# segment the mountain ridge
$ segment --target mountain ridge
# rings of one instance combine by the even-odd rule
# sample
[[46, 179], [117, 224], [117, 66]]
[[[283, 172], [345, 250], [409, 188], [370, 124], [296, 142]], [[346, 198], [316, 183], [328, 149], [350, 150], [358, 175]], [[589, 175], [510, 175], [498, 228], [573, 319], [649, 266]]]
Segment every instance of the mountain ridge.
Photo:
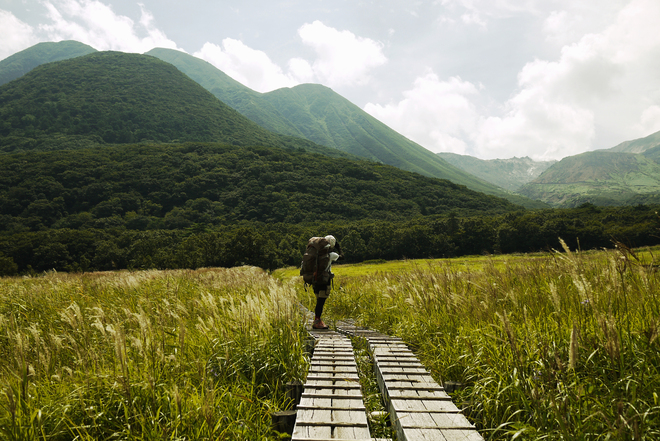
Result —
[[536, 179], [521, 188], [520, 193], [546, 202], [553, 206], [574, 207], [587, 202], [596, 205], [623, 205], [653, 200], [660, 191], [660, 164], [642, 154], [602, 150], [598, 150], [567, 157], [550, 167]]
[[549, 167], [558, 161], [535, 161], [528, 157], [518, 158], [484, 160], [470, 156], [446, 152], [436, 153], [445, 160], [462, 169], [480, 178], [511, 191], [516, 191], [523, 185], [533, 180]]
[[263, 94], [252, 90], [230, 78], [223, 72], [206, 62], [190, 55], [169, 49], [157, 48], [146, 53], [171, 63], [214, 94], [219, 99], [267, 129], [284, 134], [300, 134], [305, 138], [318, 144], [336, 148], [369, 159], [437, 178], [447, 179], [476, 191], [507, 198], [513, 202], [532, 208], [539, 208], [546, 205], [514, 194], [470, 174], [444, 161], [433, 153], [388, 127], [327, 87], [315, 84], [303, 84], [290, 88], [283, 88]]
[[0, 86], [24, 75], [36, 67], [45, 63], [73, 58], [86, 55], [98, 51], [91, 46], [72, 40], [67, 40], [58, 42], [45, 42], [39, 43], [24, 50], [14, 54], [0, 61]]
[[151, 56], [110, 51], [93, 53], [83, 56], [41, 65], [19, 78], [0, 87], [0, 151], [8, 151], [24, 148], [58, 148], [68, 140], [87, 141], [85, 146], [108, 143], [210, 141], [240, 145], [259, 144], [291, 148], [302, 148], [332, 156], [347, 156], [341, 152], [316, 145], [310, 141], [269, 132], [225, 104], [172, 65]]

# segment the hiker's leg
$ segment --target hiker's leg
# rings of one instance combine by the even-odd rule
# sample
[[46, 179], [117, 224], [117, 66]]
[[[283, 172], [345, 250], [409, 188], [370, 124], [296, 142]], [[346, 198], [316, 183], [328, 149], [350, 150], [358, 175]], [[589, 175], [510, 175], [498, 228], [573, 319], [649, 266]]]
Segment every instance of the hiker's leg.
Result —
[[317, 297], [317, 300], [315, 310], [315, 318], [320, 318], [322, 314], [324, 305], [326, 298], [324, 297]]
[[330, 286], [322, 286], [318, 287], [313, 288], [317, 298], [315, 310], [315, 318], [320, 319], [322, 314], [324, 305], [329, 295], [330, 290]]

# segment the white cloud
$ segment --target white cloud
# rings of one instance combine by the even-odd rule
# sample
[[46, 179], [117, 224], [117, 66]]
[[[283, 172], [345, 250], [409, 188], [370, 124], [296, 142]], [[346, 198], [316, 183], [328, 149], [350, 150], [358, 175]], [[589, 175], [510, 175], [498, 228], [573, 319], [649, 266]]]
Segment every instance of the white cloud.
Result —
[[547, 0], [527, 0], [523, 1], [519, 0], [441, 0], [440, 4], [445, 7], [447, 11], [455, 13], [458, 18], [464, 23], [468, 25], [476, 25], [483, 28], [487, 27], [488, 21], [494, 18], [499, 18], [511, 16], [523, 13], [528, 13], [537, 14], [539, 11], [539, 2], [541, 5]]
[[265, 92], [284, 87], [291, 87], [301, 83], [312, 82], [321, 83], [330, 87], [364, 85], [370, 80], [369, 72], [374, 68], [384, 64], [387, 60], [382, 51], [382, 44], [366, 38], [359, 37], [348, 31], [340, 31], [325, 25], [319, 21], [299, 27], [298, 33], [303, 43], [315, 50], [316, 56], [312, 62], [297, 56], [289, 60], [286, 71], [272, 61], [265, 52], [251, 48], [241, 41], [229, 38], [223, 39], [221, 46], [208, 42], [194, 55], [209, 62], [236, 80], [249, 87], [260, 92]]
[[[194, 56], [201, 58], [209, 62], [237, 81], [259, 92], [265, 92], [283, 87], [292, 87], [300, 82], [292, 76], [284, 73], [281, 68], [272, 61], [265, 52], [253, 49], [238, 40], [227, 38], [222, 41], [222, 46], [207, 42]], [[304, 60], [291, 60], [290, 67], [295, 73], [304, 76], [310, 73], [304, 68]]]
[[[431, 72], [416, 79], [411, 90], [404, 92], [401, 102], [386, 105], [368, 104], [365, 110], [408, 137], [433, 151], [450, 151], [469, 154], [484, 158], [505, 158], [515, 156], [529, 156], [535, 159], [556, 159], [594, 149], [610, 147], [622, 141], [645, 136], [660, 129], [660, 36], [656, 26], [660, 19], [660, 3], [656, 0], [629, 0], [599, 32], [583, 33], [569, 44], [564, 44], [556, 60], [532, 60], [519, 71], [517, 89], [505, 103], [487, 108], [477, 106], [488, 97], [473, 84], [457, 78], [441, 79]], [[584, 23], [580, 18], [571, 19], [571, 12], [549, 11], [546, 26], [547, 35], [560, 33], [573, 23], [592, 28], [595, 22]], [[461, 5], [478, 13], [480, 1], [457, 0]]]
[[47, 10], [50, 23], [39, 25], [39, 30], [46, 34], [49, 40], [63, 40], [70, 39], [82, 42], [100, 50], [113, 50], [143, 53], [155, 47], [178, 49], [175, 43], [166, 37], [164, 33], [155, 27], [153, 15], [141, 5], [141, 18], [138, 24], [128, 17], [116, 14], [110, 6], [95, 0], [52, 0], [43, 3]]
[[25, 49], [36, 43], [37, 41], [32, 27], [20, 20], [8, 11], [0, 10], [0, 60], [1, 60], [17, 52]]
[[[527, 155], [537, 159], [556, 159], [593, 149], [596, 145], [598, 132], [602, 138], [600, 147], [609, 147], [623, 140], [649, 135], [643, 128], [658, 127], [649, 120], [657, 114], [655, 108], [660, 102], [660, 77], [658, 73], [660, 50], [660, 35], [657, 31], [657, 23], [660, 18], [660, 4], [655, 0], [632, 0], [619, 13], [616, 20], [601, 32], [584, 35], [577, 43], [564, 46], [558, 60], [553, 62], [538, 60], [528, 63], [518, 75], [519, 91], [505, 104], [503, 116], [486, 118], [477, 138], [476, 147], [480, 156], [489, 157], [506, 154]], [[650, 69], [647, 63], [657, 63], [656, 69]]]
[[466, 141], [476, 129], [479, 118], [478, 112], [471, 99], [479, 94], [477, 87], [471, 83], [454, 77], [442, 82], [435, 73], [429, 70], [426, 74], [416, 79], [412, 89], [404, 92], [404, 99], [397, 103], [383, 106], [377, 104], [369, 103], [365, 106], [364, 110], [391, 127], [416, 142], [435, 152], [444, 151], [466, 154], [468, 147]]
[[644, 110], [641, 115], [639, 123], [634, 128], [639, 132], [645, 134], [649, 134], [654, 133], [660, 130], [660, 105], [651, 105]]
[[315, 50], [317, 57], [311, 66], [316, 78], [322, 83], [329, 86], [364, 85], [370, 80], [369, 71], [386, 63], [387, 59], [383, 53], [383, 45], [371, 39], [360, 37], [348, 31], [341, 31], [325, 25], [318, 20], [304, 25], [297, 31], [303, 42]]

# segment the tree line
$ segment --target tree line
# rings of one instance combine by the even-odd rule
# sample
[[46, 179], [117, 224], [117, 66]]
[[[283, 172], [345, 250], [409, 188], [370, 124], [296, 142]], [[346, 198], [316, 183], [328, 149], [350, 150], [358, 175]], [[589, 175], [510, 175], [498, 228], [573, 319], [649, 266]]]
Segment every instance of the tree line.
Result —
[[341, 244], [348, 263], [380, 259], [434, 258], [481, 254], [522, 253], [561, 248], [560, 237], [573, 249], [591, 249], [612, 247], [614, 241], [620, 241], [630, 247], [660, 244], [658, 206], [614, 207], [600, 208], [586, 204], [576, 209], [521, 211], [497, 215], [460, 217], [454, 214], [426, 216], [404, 221], [366, 220], [353, 222], [333, 221], [305, 224], [270, 223], [244, 221], [229, 225], [163, 230], [130, 230], [117, 228], [49, 229], [0, 236], [0, 275], [36, 273], [53, 269], [60, 271], [86, 271], [123, 269], [225, 267], [253, 265], [268, 269], [299, 264], [308, 238], [315, 235], [334, 234]]

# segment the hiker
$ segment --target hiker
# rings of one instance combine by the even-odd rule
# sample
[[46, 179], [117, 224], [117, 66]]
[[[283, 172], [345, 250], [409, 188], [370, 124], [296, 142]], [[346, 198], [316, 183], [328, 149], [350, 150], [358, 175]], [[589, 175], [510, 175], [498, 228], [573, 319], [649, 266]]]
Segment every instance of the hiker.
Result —
[[312, 327], [314, 329], [328, 329], [321, 319], [322, 312], [325, 302], [329, 295], [334, 275], [331, 270], [332, 263], [343, 256], [339, 243], [332, 234], [324, 237], [313, 237], [309, 239], [308, 246], [302, 261], [300, 273], [304, 280], [305, 284], [311, 284], [317, 299], [315, 310], [315, 318]]

